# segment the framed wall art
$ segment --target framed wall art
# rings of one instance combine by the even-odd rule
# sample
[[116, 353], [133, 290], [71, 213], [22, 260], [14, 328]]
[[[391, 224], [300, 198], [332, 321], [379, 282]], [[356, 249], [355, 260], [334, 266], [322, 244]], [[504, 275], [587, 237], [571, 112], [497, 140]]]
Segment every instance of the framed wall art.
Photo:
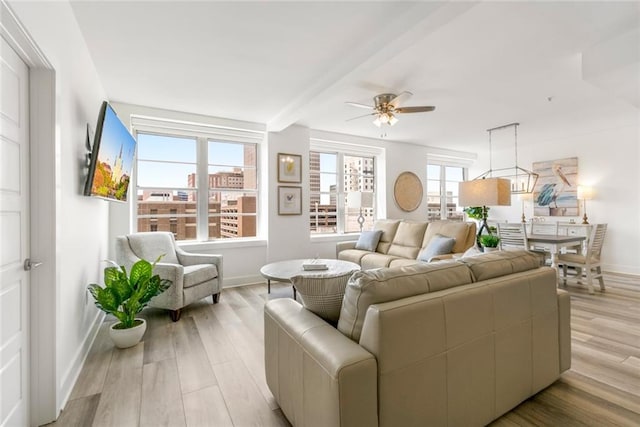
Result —
[[302, 215], [302, 187], [278, 186], [278, 215]]
[[577, 184], [578, 180], [578, 157], [568, 158], [536, 162], [533, 163], [533, 172], [538, 173], [539, 177], [536, 183], [533, 196], [534, 204], [534, 216], [578, 216]]
[[277, 158], [278, 182], [289, 183], [302, 183], [302, 156], [293, 154], [283, 153], [278, 153]]

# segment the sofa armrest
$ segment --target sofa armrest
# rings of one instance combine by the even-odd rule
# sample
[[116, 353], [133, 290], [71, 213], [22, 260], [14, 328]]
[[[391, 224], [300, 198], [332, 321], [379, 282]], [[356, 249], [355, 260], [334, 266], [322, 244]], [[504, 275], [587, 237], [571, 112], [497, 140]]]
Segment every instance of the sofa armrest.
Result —
[[166, 291], [155, 297], [151, 301], [153, 306], [175, 310], [183, 306], [183, 300], [184, 268], [182, 265], [169, 263], [159, 263], [154, 266], [154, 274], [158, 274], [163, 279], [167, 279], [172, 281], [172, 284]]
[[560, 373], [571, 368], [571, 337], [570, 314], [570, 297], [568, 292], [559, 289], [557, 290], [558, 302], [558, 323], [559, 331], [558, 335], [559, 339], [560, 363]]
[[338, 242], [336, 245], [336, 259], [338, 259], [338, 255], [341, 251], [349, 249], [354, 249], [357, 243], [357, 241], [345, 241], [343, 242]]
[[377, 363], [372, 355], [326, 322], [291, 299], [276, 299], [265, 304], [264, 317], [265, 367], [267, 383], [285, 415], [293, 425], [308, 426], [318, 426], [331, 425], [336, 426], [377, 425]]

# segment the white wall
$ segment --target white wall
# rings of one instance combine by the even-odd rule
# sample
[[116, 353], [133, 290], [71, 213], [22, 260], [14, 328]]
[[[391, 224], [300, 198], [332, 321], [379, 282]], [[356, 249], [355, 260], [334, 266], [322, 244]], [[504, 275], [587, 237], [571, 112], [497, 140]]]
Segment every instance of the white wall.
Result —
[[[94, 129], [101, 103], [105, 95], [87, 48], [80, 33], [70, 6], [65, 2], [9, 2], [16, 15], [55, 70], [55, 91], [56, 95], [55, 116], [56, 135], [55, 144], [56, 157], [51, 159], [49, 167], [54, 169], [56, 200], [56, 247], [55, 272], [46, 285], [56, 287], [55, 310], [57, 314], [56, 340], [56, 399], [58, 410], [62, 407], [72, 388], [91, 341], [95, 328], [102, 317], [91, 300], [86, 298], [86, 287], [89, 283], [101, 281], [102, 261], [107, 257], [108, 227], [108, 202], [81, 196], [86, 174], [84, 166], [86, 125], [90, 122]], [[31, 148], [36, 150], [46, 141], [33, 140]]]
[[[587, 212], [590, 223], [608, 223], [608, 229], [603, 249], [603, 269], [607, 271], [640, 275], [640, 129], [637, 122], [580, 134], [549, 139], [526, 145], [519, 144], [519, 165], [530, 170], [533, 162], [573, 157], [578, 157], [578, 183], [593, 186], [596, 198], [587, 202]], [[489, 220], [502, 220], [516, 221], [520, 219], [522, 208], [521, 202], [513, 195], [512, 207], [492, 207], [489, 213]], [[480, 152], [478, 162], [471, 170], [471, 178], [489, 169], [488, 152]], [[573, 219], [580, 224], [583, 211], [580, 203], [580, 217], [545, 217], [545, 221], [557, 221], [566, 222]], [[501, 156], [513, 159], [512, 148], [506, 151], [494, 151], [494, 165]], [[529, 220], [533, 214], [532, 200], [525, 203], [525, 216]]]

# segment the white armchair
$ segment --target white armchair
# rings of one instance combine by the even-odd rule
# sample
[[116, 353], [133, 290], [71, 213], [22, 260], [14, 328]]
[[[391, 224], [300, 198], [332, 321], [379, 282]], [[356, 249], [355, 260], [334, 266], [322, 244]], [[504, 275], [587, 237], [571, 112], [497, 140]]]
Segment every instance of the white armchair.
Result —
[[140, 259], [152, 262], [163, 254], [161, 261], [157, 263], [154, 270], [161, 278], [170, 280], [174, 283], [170, 288], [150, 301], [150, 306], [169, 310], [171, 318], [174, 322], [179, 320], [182, 308], [211, 294], [214, 304], [218, 302], [223, 280], [223, 255], [192, 254], [185, 251], [176, 245], [173, 234], [169, 232], [143, 232], [116, 237], [116, 256], [118, 264], [124, 266], [129, 270], [134, 263]]

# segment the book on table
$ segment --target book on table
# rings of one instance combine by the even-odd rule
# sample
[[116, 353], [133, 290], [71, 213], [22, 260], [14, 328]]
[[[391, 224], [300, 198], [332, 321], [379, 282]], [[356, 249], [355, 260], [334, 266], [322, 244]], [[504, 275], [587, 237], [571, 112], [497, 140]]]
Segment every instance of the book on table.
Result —
[[304, 262], [303, 263], [303, 269], [306, 271], [325, 270], [329, 269], [328, 268], [327, 264], [320, 260], [316, 259], [311, 259]]

